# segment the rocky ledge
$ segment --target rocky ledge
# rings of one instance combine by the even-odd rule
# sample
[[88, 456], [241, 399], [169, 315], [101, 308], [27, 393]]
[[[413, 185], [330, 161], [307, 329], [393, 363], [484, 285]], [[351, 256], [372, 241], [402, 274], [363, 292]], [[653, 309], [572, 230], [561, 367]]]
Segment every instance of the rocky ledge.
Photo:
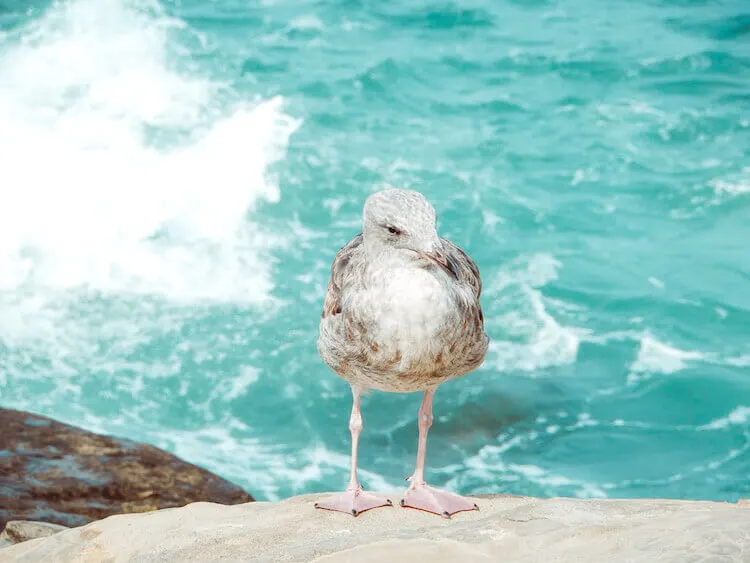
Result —
[[115, 516], [81, 527], [0, 550], [0, 562], [160, 562], [265, 561], [374, 562], [427, 561], [600, 562], [667, 561], [676, 563], [750, 561], [750, 507], [746, 504], [667, 500], [618, 500], [542, 499], [507, 496], [475, 496], [480, 511], [456, 514], [450, 521], [430, 514], [395, 506], [368, 511], [357, 517], [314, 509], [312, 504], [324, 496], [306, 495], [275, 503], [260, 502], [231, 506], [203, 503], [142, 514]]
[[[243, 489], [209, 472], [155, 447], [122, 439], [96, 434], [43, 417], [20, 411], [0, 409], [0, 531], [10, 520], [33, 520], [72, 527], [82, 525], [114, 514], [140, 512], [185, 505], [197, 501], [208, 501], [224, 504], [246, 503], [253, 500]], [[13, 540], [10, 535], [4, 541]]]

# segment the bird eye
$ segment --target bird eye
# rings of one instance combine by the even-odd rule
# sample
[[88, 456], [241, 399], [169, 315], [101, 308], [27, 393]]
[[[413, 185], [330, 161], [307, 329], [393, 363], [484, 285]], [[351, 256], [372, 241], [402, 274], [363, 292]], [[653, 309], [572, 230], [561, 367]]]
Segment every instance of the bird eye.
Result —
[[394, 235], [398, 235], [402, 234], [402, 231], [395, 227], [391, 226], [388, 226], [386, 227], [389, 233]]

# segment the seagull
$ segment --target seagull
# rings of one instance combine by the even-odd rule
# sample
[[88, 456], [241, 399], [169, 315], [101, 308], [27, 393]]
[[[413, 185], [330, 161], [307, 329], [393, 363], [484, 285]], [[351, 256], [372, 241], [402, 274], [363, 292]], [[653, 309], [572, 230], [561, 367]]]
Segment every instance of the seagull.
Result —
[[428, 431], [433, 421], [432, 406], [434, 393], [440, 384], [467, 374], [480, 366], [486, 355], [489, 343], [480, 302], [482, 283], [477, 265], [462, 249], [437, 234], [435, 208], [417, 191], [389, 188], [370, 195], [364, 205], [362, 231], [338, 251], [333, 262], [319, 328], [318, 350], [325, 363], [351, 386], [353, 402], [349, 424], [352, 451], [350, 480], [345, 492], [315, 504], [316, 508], [358, 515], [366, 510], [393, 505], [391, 500], [363, 490], [357, 477], [358, 444], [363, 425], [360, 403], [362, 394], [370, 390], [404, 393], [424, 392], [418, 415], [419, 432], [416, 467], [400, 506], [426, 511], [448, 518], [459, 512], [479, 509], [473, 500], [429, 486], [425, 481], [425, 462]]

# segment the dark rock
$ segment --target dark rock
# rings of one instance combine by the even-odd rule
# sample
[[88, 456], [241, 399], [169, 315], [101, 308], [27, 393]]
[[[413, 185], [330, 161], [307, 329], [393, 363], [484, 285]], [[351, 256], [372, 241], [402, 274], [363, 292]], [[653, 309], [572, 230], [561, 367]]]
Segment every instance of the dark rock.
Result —
[[201, 468], [186, 462], [169, 453], [149, 445], [93, 433], [40, 416], [8, 409], [0, 409], [0, 529], [10, 520], [30, 520], [54, 523], [70, 527], [79, 526], [114, 514], [140, 512], [185, 505], [192, 502], [205, 501], [223, 504], [239, 504], [255, 500], [239, 487]]
[[50, 523], [27, 521], [9, 521], [0, 535], [0, 547], [19, 543], [30, 540], [49, 536], [61, 531], [68, 529], [68, 527]]

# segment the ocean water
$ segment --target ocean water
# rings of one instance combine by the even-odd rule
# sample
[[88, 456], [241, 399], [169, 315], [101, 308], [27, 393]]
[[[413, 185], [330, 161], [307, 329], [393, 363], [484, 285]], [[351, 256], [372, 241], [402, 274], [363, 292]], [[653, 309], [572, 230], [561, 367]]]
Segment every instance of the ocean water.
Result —
[[[440, 232], [467, 250], [479, 264], [484, 280], [483, 304], [492, 347], [481, 369], [439, 388], [428, 446], [428, 480], [459, 492], [604, 497], [656, 497], [733, 500], [750, 495], [750, 8], [738, 0], [469, 0], [465, 1], [235, 0], [0, 0], [0, 406], [34, 411], [89, 429], [152, 443], [230, 479], [262, 500], [344, 487], [349, 465], [349, 388], [320, 361], [314, 344], [331, 258], [359, 229], [362, 202], [370, 192], [391, 185], [421, 190], [437, 207]], [[365, 399], [360, 461], [363, 484], [372, 489], [402, 489], [416, 458], [418, 394], [373, 393]]]

